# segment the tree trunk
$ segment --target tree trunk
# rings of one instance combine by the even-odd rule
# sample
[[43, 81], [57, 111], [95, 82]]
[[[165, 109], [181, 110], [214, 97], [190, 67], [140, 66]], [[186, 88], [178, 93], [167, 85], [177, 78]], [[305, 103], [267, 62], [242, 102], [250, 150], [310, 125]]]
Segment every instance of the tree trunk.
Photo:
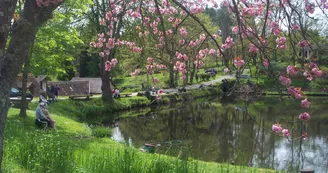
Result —
[[[5, 0], [0, 0], [0, 56], [3, 56], [5, 48], [8, 35], [10, 26], [10, 22], [14, 13], [15, 7], [16, 9], [17, 0], [9, 0], [11, 1]], [[2, 61], [0, 61], [0, 66], [2, 63]], [[0, 60], [3, 60], [1, 57]], [[1, 70], [1, 66], [0, 68]]]
[[[59, 4], [41, 8], [37, 6], [35, 0], [25, 0], [24, 10], [21, 18], [17, 20], [11, 28], [12, 34], [9, 46], [4, 56], [0, 53], [0, 117], [0, 171], [1, 167], [3, 153], [4, 143], [4, 132], [7, 115], [10, 105], [9, 95], [11, 86], [16, 82], [16, 78], [19, 71], [28, 54], [28, 51], [34, 41], [37, 32], [42, 24], [52, 17], [52, 12], [57, 8]], [[8, 12], [11, 8], [9, 7], [15, 8], [16, 1], [0, 0], [0, 6], [5, 7], [1, 5], [12, 2], [11, 6], [7, 4]], [[4, 17], [11, 18], [13, 13], [4, 13], [1, 10], [0, 21], [3, 19], [3, 14], [8, 15]], [[2, 38], [1, 43], [7, 39], [8, 38]], [[9, 20], [5, 25], [9, 26], [10, 22]], [[6, 32], [1, 31], [1, 35]], [[0, 10], [4, 9], [0, 8]]]
[[32, 56], [33, 44], [32, 44], [30, 49], [29, 56], [26, 58], [23, 69], [22, 82], [22, 94], [21, 98], [20, 113], [20, 117], [27, 117], [27, 115], [26, 111], [28, 107], [28, 103], [26, 99], [27, 83], [29, 70], [30, 64], [30, 59]]
[[193, 62], [192, 67], [192, 68], [190, 76], [190, 84], [192, 85], [193, 84], [193, 80], [196, 72], [196, 66]]
[[106, 60], [107, 59], [103, 58], [101, 60], [101, 68], [100, 66], [101, 72], [101, 78], [102, 82], [101, 86], [102, 94], [102, 99], [103, 101], [107, 101], [109, 102], [113, 101], [112, 93], [110, 85], [109, 72], [105, 71], [105, 64]]
[[109, 72], [104, 71], [101, 78], [102, 80], [101, 91], [102, 89], [102, 100], [105, 101], [109, 101], [109, 102], [113, 101], [112, 92], [110, 87]]
[[174, 73], [173, 66], [174, 65], [170, 64], [169, 69], [169, 86], [170, 88], [174, 88], [175, 86]]

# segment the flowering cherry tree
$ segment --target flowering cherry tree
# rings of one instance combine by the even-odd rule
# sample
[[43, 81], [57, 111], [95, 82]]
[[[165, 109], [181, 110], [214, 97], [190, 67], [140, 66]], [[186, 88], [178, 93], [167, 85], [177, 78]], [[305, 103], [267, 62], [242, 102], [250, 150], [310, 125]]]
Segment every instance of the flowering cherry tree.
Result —
[[[267, 74], [274, 77], [277, 82], [281, 83], [279, 90], [285, 91], [291, 95], [293, 99], [299, 99], [302, 107], [306, 108], [310, 108], [311, 103], [303, 92], [301, 88], [296, 86], [292, 86], [292, 78], [302, 74], [309, 82], [322, 76], [322, 71], [316, 63], [298, 54], [298, 51], [315, 44], [315, 40], [311, 40], [307, 33], [306, 22], [311, 19], [315, 10], [323, 12], [328, 8], [326, 1], [313, 1], [309, 0], [301, 1], [281, 0], [265, 1], [241, 0], [242, 1], [231, 0], [222, 2], [234, 17], [236, 21], [237, 25], [232, 28], [232, 32], [237, 38], [235, 41], [228, 37], [225, 42], [221, 47], [224, 49], [235, 46], [237, 39], [242, 51], [235, 54], [239, 55], [234, 61], [234, 65], [237, 70], [237, 74], [241, 74], [246, 65], [251, 65], [261, 69]], [[286, 71], [275, 71], [270, 62], [277, 58], [272, 56], [272, 52], [280, 56], [291, 63], [286, 69]], [[292, 139], [290, 136], [292, 132], [287, 126], [277, 123], [272, 126], [272, 131], [290, 139]], [[299, 121], [308, 122], [311, 117], [309, 112], [303, 112], [299, 114]], [[300, 66], [296, 64], [300, 61]], [[225, 73], [229, 70], [225, 68]], [[305, 132], [301, 137], [305, 137]], [[292, 57], [290, 60], [287, 56]]]

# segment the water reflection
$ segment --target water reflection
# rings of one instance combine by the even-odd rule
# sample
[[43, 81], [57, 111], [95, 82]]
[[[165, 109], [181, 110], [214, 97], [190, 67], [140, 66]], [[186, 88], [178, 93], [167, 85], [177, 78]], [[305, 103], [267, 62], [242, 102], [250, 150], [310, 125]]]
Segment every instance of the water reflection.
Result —
[[[270, 129], [273, 123], [284, 122], [287, 120], [294, 120], [298, 118], [299, 113], [303, 111], [300, 107], [299, 101], [294, 101], [286, 103], [280, 102], [278, 98], [265, 98], [254, 102], [242, 102], [226, 103], [222, 104], [218, 101], [182, 104], [181, 106], [167, 109], [162, 109], [152, 110], [143, 116], [121, 119], [118, 127], [114, 129], [113, 139], [120, 141], [128, 141], [135, 146], [138, 147], [146, 143], [150, 143], [159, 144], [155, 152], [176, 156], [182, 153], [183, 157], [191, 157], [206, 161], [211, 161], [270, 168], [287, 171], [298, 172], [301, 168], [314, 169], [318, 172], [327, 172], [328, 159], [327, 140], [328, 129], [327, 120], [322, 118], [327, 114], [324, 105], [321, 100], [311, 100], [315, 107], [309, 110], [313, 117], [307, 124], [294, 124], [295, 133], [293, 133], [293, 137], [297, 137], [301, 128], [307, 131], [309, 137], [305, 140], [298, 140], [290, 142], [284, 138], [274, 135], [266, 129]], [[253, 116], [253, 117], [248, 116], [247, 112]]]

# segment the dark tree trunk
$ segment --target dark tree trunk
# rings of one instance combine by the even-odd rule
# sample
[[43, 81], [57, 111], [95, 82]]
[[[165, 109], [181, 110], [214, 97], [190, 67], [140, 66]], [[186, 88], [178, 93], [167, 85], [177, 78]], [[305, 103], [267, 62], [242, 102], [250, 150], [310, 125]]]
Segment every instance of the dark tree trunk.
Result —
[[101, 77], [102, 83], [101, 87], [102, 93], [102, 99], [103, 101], [107, 101], [109, 102], [113, 101], [112, 93], [110, 85], [110, 79], [109, 72], [105, 71], [105, 66], [106, 58], [102, 58], [101, 61], [101, 68], [100, 66], [101, 72]]
[[29, 53], [29, 57], [26, 58], [23, 69], [22, 82], [22, 94], [21, 98], [20, 113], [20, 117], [27, 117], [27, 115], [26, 111], [28, 107], [28, 104], [26, 99], [27, 83], [29, 70], [30, 64], [30, 60], [32, 53], [32, 47], [33, 47], [32, 45]]
[[104, 71], [101, 78], [102, 80], [101, 91], [102, 89], [102, 100], [105, 101], [109, 101], [109, 102], [113, 101], [112, 92], [110, 86], [109, 72]]
[[[33, 42], [37, 32], [42, 24], [52, 17], [53, 10], [57, 8], [59, 4], [42, 8], [37, 7], [35, 0], [25, 0], [24, 10], [21, 18], [17, 20], [11, 28], [12, 34], [10, 43], [6, 52], [3, 57], [3, 52], [0, 52], [0, 119], [0, 166], [2, 162], [3, 151], [4, 145], [4, 135], [5, 123], [7, 118], [7, 114], [10, 106], [9, 95], [11, 86], [16, 82], [16, 78], [19, 71], [28, 54], [28, 51], [31, 46]], [[1, 13], [6, 15], [7, 19], [11, 19], [13, 12], [9, 13], [10, 9], [15, 8], [16, 3], [17, 1], [0, 0], [0, 7], [5, 7], [8, 8], [6, 12], [0, 11]], [[7, 39], [8, 32], [0, 31], [2, 35], [4, 32], [5, 38], [1, 40], [1, 43]], [[12, 1], [12, 5], [3, 6], [3, 4], [11, 3]], [[9, 27], [10, 20], [4, 23]], [[0, 15], [0, 21], [4, 18]], [[0, 8], [0, 10], [5, 10], [2, 8]]]
[[[10, 22], [14, 13], [15, 8], [17, 3], [17, 0], [9, 0], [11, 1], [5, 0], [0, 0], [0, 56], [3, 56], [9, 31], [10, 26]], [[2, 63], [2, 58], [0, 58], [0, 66]], [[1, 70], [1, 66], [0, 68]]]

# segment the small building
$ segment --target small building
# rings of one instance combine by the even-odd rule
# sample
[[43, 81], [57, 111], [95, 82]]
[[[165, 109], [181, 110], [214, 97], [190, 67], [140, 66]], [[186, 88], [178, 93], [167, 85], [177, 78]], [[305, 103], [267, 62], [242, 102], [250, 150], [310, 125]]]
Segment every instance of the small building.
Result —
[[[102, 92], [101, 88], [102, 82], [101, 78], [91, 78], [85, 77], [81, 78], [79, 77], [75, 77], [70, 80], [72, 81], [88, 81], [89, 83], [89, 94], [101, 94]], [[110, 86], [112, 90], [115, 86], [110, 80]]]
[[[27, 77], [27, 90], [34, 96], [39, 96], [40, 92], [40, 86], [36, 79], [32, 73], [29, 73]], [[12, 86], [15, 88], [19, 88], [18, 89], [22, 90], [22, 84], [23, 78], [22, 74], [19, 74], [17, 78], [17, 80], [16, 85]]]
[[306, 59], [315, 58], [317, 59], [321, 57], [322, 56], [328, 56], [328, 45], [326, 44], [314, 44], [316, 45], [307, 46], [303, 48], [300, 49], [299, 54], [300, 57], [305, 57]]
[[44, 94], [47, 93], [47, 82], [48, 78], [47, 80], [47, 75], [41, 75], [37, 77], [36, 80], [39, 84], [40, 88], [40, 94]]
[[50, 82], [49, 80], [47, 88], [47, 95], [50, 96], [51, 96], [50, 89], [51, 89], [51, 85], [56, 86], [60, 87], [59, 94], [61, 96], [78, 95], [82, 95], [89, 94], [89, 82], [87, 81], [66, 81]]

